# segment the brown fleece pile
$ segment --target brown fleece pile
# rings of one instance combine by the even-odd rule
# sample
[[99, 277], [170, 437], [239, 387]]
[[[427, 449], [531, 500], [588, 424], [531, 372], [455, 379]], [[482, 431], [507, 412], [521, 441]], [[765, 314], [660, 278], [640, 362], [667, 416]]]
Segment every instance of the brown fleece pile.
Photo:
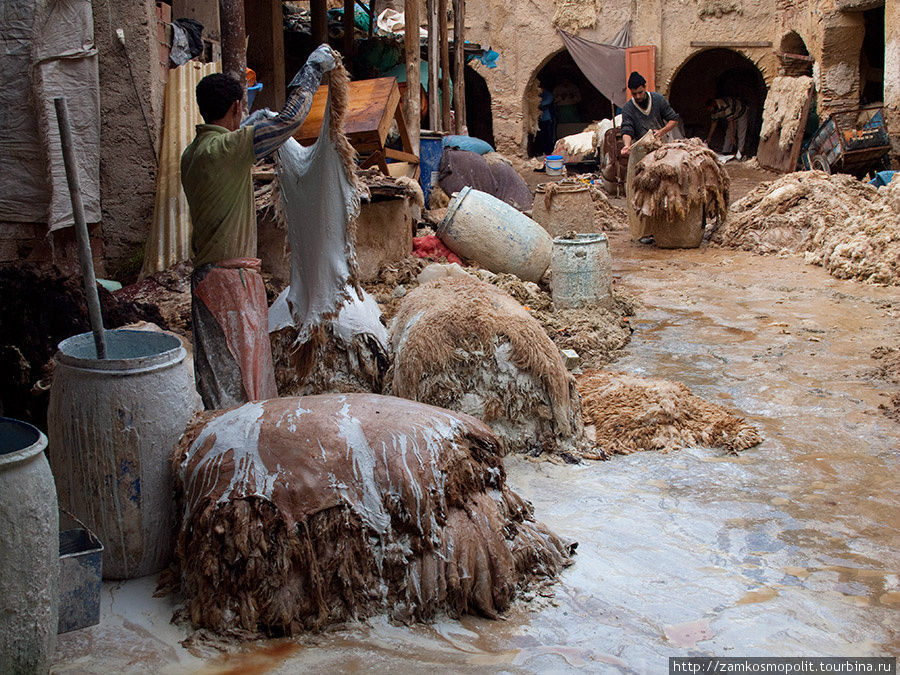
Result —
[[404, 297], [391, 328], [394, 361], [387, 379], [387, 388], [392, 394], [475, 415], [484, 421], [505, 440], [510, 451], [545, 452], [575, 452], [581, 443], [582, 431], [579, 401], [572, 377], [567, 371], [558, 350], [537, 321], [513, 298], [491, 285], [473, 278], [445, 277], [420, 286]]
[[637, 451], [656, 450], [665, 452], [691, 446], [722, 448], [732, 453], [757, 445], [763, 440], [757, 429], [721, 406], [710, 403], [692, 394], [685, 385], [664, 380], [639, 378], [625, 373], [589, 369], [577, 377], [577, 386], [582, 398], [585, 424], [594, 425], [597, 445], [607, 454], [630, 454]]
[[574, 545], [566, 543], [533, 520], [531, 507], [506, 486], [499, 441], [487, 427], [473, 418], [402, 399], [363, 394], [285, 398], [250, 403], [232, 410], [204, 413], [189, 427], [176, 449], [173, 465], [180, 502], [181, 522], [176, 554], [187, 613], [195, 626], [238, 638], [254, 634], [289, 635], [383, 612], [400, 621], [427, 621], [442, 613], [457, 617], [468, 612], [494, 618], [508, 608], [517, 591], [536, 579], [552, 577], [570, 563]]

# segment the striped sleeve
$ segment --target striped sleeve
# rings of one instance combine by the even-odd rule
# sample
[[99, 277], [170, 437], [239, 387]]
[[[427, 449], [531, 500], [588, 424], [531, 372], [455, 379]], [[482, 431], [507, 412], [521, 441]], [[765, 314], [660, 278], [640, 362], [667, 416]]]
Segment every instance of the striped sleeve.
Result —
[[257, 160], [265, 158], [277, 151], [281, 146], [303, 123], [310, 110], [313, 98], [323, 75], [321, 68], [316, 63], [307, 63], [298, 76], [299, 83], [291, 93], [285, 105], [277, 116], [256, 121], [253, 125], [254, 133], [253, 143], [254, 153]]

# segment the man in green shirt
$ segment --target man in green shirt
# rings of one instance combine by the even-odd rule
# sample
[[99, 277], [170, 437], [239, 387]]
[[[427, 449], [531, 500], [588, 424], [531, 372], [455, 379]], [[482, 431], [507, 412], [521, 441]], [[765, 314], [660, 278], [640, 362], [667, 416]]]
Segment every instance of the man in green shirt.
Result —
[[196, 86], [197, 103], [205, 123], [196, 127], [196, 137], [181, 156], [181, 178], [191, 215], [194, 271], [192, 277], [192, 326], [197, 387], [207, 409], [218, 409], [277, 396], [268, 331], [266, 295], [256, 251], [257, 245], [255, 209], [251, 168], [257, 160], [270, 156], [303, 124], [323, 74], [337, 66], [336, 56], [327, 45], [321, 45], [311, 56], [290, 84], [291, 94], [279, 114], [241, 126], [243, 89], [239, 82], [223, 74], [208, 75]]

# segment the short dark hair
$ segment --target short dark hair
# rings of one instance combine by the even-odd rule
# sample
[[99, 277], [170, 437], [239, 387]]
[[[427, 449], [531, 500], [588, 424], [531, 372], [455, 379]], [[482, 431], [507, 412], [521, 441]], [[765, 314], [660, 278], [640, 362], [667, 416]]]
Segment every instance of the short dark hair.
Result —
[[640, 87], [646, 85], [646, 80], [641, 74], [634, 70], [630, 75], [628, 79], [627, 84], [628, 89], [635, 90]]
[[197, 103], [202, 117], [206, 123], [212, 123], [224, 117], [234, 102], [243, 99], [243, 89], [240, 82], [230, 76], [220, 73], [215, 73], [206, 76], [199, 82], [196, 88]]

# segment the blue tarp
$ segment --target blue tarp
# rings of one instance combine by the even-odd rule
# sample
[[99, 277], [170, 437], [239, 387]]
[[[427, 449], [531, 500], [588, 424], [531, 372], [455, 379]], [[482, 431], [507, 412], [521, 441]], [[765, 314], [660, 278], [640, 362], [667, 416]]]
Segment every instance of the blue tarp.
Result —
[[876, 187], [881, 187], [890, 183], [892, 180], [895, 173], [894, 171], [881, 171], [876, 173], [874, 178], [869, 182]]

